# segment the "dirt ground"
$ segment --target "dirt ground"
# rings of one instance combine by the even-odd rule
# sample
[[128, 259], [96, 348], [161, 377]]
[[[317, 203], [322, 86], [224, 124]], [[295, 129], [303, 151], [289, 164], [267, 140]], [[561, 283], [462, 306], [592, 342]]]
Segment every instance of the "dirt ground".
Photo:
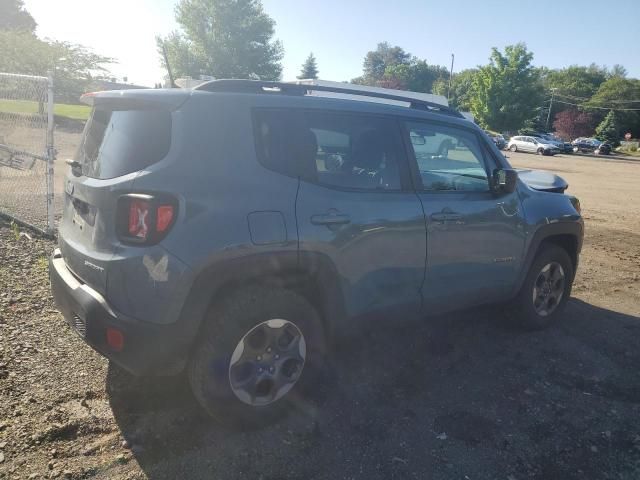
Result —
[[551, 158], [509, 153], [514, 166], [550, 169], [569, 180], [570, 192], [581, 198], [586, 224], [586, 238], [572, 300], [561, 323], [543, 332], [523, 333], [511, 327], [494, 309], [479, 309], [394, 329], [368, 331], [348, 346], [344, 343], [333, 357], [334, 378], [313, 402], [302, 404], [284, 423], [260, 431], [240, 432], [225, 429], [203, 417], [181, 378], [135, 380], [110, 366], [71, 332], [52, 304], [48, 289], [46, 257], [54, 245], [48, 240], [25, 237], [2, 223], [0, 232], [0, 478], [253, 479], [503, 479], [640, 479], [640, 218], [640, 163], [561, 156]]

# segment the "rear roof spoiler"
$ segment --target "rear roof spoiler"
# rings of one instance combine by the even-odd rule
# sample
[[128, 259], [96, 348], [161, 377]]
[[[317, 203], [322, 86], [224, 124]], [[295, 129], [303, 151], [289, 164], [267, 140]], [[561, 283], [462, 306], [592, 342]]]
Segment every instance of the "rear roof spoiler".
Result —
[[163, 109], [174, 110], [180, 107], [189, 97], [191, 91], [178, 89], [134, 89], [130, 90], [120, 90], [93, 92], [87, 93], [80, 97], [81, 102], [93, 107], [104, 105], [108, 105], [109, 109], [120, 110], [144, 110]]

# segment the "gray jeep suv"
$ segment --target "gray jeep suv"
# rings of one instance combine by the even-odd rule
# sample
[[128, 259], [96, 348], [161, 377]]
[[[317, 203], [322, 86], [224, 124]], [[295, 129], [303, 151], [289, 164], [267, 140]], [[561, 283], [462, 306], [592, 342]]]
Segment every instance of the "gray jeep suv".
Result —
[[[513, 319], [528, 328], [540, 328], [557, 321], [570, 295], [584, 232], [578, 201], [549, 180], [525, 181], [533, 172], [516, 172], [482, 130], [448, 107], [399, 96], [315, 86], [236, 80], [211, 81], [193, 90], [140, 90], [96, 93], [82, 98], [94, 107], [66, 181], [64, 214], [59, 229], [59, 245], [49, 261], [54, 299], [70, 325], [93, 348], [132, 373], [140, 375], [187, 371], [195, 397], [213, 417], [250, 424], [271, 420], [288, 410], [321, 374], [333, 339], [386, 320], [391, 322], [490, 303], [509, 304]], [[374, 102], [335, 98], [337, 92], [357, 97], [381, 97]], [[333, 91], [334, 99], [309, 92]]]

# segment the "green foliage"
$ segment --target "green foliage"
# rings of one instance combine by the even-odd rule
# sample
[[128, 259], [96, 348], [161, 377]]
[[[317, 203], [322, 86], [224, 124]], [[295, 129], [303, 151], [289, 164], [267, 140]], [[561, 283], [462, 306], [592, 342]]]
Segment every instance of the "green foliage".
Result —
[[618, 116], [615, 111], [611, 110], [600, 124], [596, 128], [596, 138], [604, 142], [606, 142], [614, 146], [618, 144], [621, 137], [621, 128]]
[[471, 111], [479, 123], [485, 128], [491, 128], [498, 131], [517, 130], [536, 117], [543, 100], [543, 91], [538, 72], [531, 64], [534, 55], [527, 50], [525, 44], [521, 43], [505, 47], [504, 54], [493, 47], [489, 65], [480, 67], [478, 71], [473, 77], [472, 82]]
[[409, 64], [404, 63], [387, 67], [383, 77], [383, 81], [397, 81], [400, 89], [418, 92], [432, 92], [434, 83], [438, 80], [443, 80], [449, 76], [449, 72], [445, 67], [433, 65], [429, 65], [425, 60], [419, 60], [413, 57]]
[[403, 65], [409, 65], [411, 62], [411, 55], [398, 46], [393, 47], [387, 42], [382, 42], [377, 45], [376, 50], [370, 51], [366, 54], [363, 65], [363, 75], [352, 80], [352, 83], [375, 86], [382, 80], [388, 68]]
[[316, 59], [312, 52], [310, 53], [302, 66], [301, 72], [299, 76], [296, 77], [299, 79], [318, 79], [318, 71]]
[[605, 68], [593, 64], [588, 67], [573, 65], [563, 69], [547, 71], [543, 79], [545, 88], [550, 89], [556, 89], [557, 93], [561, 95], [567, 95], [577, 98], [589, 98], [596, 92], [602, 83], [606, 81], [608, 73]]
[[368, 52], [364, 59], [363, 70], [363, 75], [352, 80], [352, 83], [419, 92], [432, 92], [435, 84], [440, 85], [444, 78], [448, 78], [448, 71], [445, 67], [428, 64], [426, 61], [413, 56], [397, 45], [393, 47], [387, 42], [378, 43], [376, 50]]
[[477, 73], [477, 69], [467, 69], [453, 75], [450, 95], [449, 88], [448, 76], [438, 78], [433, 85], [432, 92], [435, 94], [445, 96], [449, 95], [449, 103], [451, 107], [464, 111], [468, 111], [471, 109], [472, 87], [474, 77]]
[[65, 102], [77, 102], [79, 98], [86, 90], [94, 78], [101, 78], [108, 73], [105, 65], [114, 61], [112, 59], [94, 53], [86, 47], [66, 42], [53, 41], [49, 42], [38, 39], [34, 34], [28, 32], [12, 31], [0, 31], [0, 71], [46, 76], [49, 70], [54, 73], [55, 94], [57, 100]]
[[634, 79], [628, 79], [617, 76], [613, 76], [601, 84], [589, 102], [589, 105], [596, 106], [610, 106], [614, 103], [623, 103], [624, 100], [636, 100], [640, 99], [640, 80]]
[[19, 241], [20, 237], [20, 228], [18, 224], [14, 221], [11, 221], [10, 226], [12, 232], [13, 238], [14, 236], [15, 241]]
[[[600, 114], [599, 118], [602, 119], [603, 107], [607, 107], [625, 109], [640, 108], [640, 80], [636, 79], [628, 79], [618, 76], [611, 76], [608, 80], [601, 84], [597, 91], [589, 101], [587, 105], [601, 108], [596, 110]], [[621, 129], [632, 132], [635, 135], [640, 135], [640, 111], [621, 111], [617, 111], [617, 120]]]
[[43, 274], [47, 274], [48, 272], [48, 258], [45, 256], [39, 256], [37, 260], [37, 269]]
[[283, 48], [280, 42], [272, 40], [275, 22], [265, 13], [259, 0], [180, 0], [176, 6], [176, 20], [182, 31], [172, 33], [164, 39], [157, 38], [159, 49], [164, 44], [172, 71], [176, 77], [187, 76], [197, 78], [201, 75], [211, 75], [217, 78], [254, 78], [268, 80], [276, 80], [280, 78], [282, 68]]
[[0, 30], [11, 30], [27, 32], [34, 32], [37, 25], [34, 19], [25, 9], [23, 0], [0, 0]]

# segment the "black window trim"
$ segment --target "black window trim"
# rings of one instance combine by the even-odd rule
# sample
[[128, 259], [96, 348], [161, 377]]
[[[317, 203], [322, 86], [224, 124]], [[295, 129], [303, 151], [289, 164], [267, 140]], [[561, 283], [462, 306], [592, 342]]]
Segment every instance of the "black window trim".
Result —
[[306, 178], [299, 175], [295, 177], [302, 182], [305, 182], [328, 189], [339, 191], [359, 193], [380, 193], [384, 194], [393, 193], [415, 193], [414, 185], [410, 168], [411, 161], [407, 155], [406, 149], [404, 143], [404, 136], [400, 125], [395, 120], [395, 116], [379, 113], [356, 112], [347, 110], [334, 109], [299, 107], [267, 107], [251, 107], [251, 121], [253, 132], [256, 158], [259, 164], [267, 170], [291, 177], [291, 175], [268, 168], [264, 163], [259, 160], [259, 155], [257, 146], [258, 138], [256, 134], [256, 111], [310, 113], [372, 118], [387, 120], [392, 126], [396, 140], [396, 145], [398, 156], [398, 164], [400, 180], [400, 189], [374, 189], [340, 186], [323, 183], [316, 178]]
[[[502, 166], [489, 149], [486, 142], [475, 128], [451, 123], [417, 117], [402, 116], [397, 118], [398, 123], [403, 133], [402, 139], [405, 150], [405, 155], [409, 163], [409, 167], [415, 191], [421, 194], [447, 194], [468, 195], [472, 194], [485, 196], [488, 194], [494, 195], [491, 188], [491, 178], [493, 173], [493, 169]], [[414, 148], [410, 142], [409, 135], [410, 133], [407, 127], [408, 122], [413, 122], [437, 125], [442, 127], [462, 130], [476, 138], [482, 154], [481, 162], [487, 176], [487, 191], [445, 190], [427, 190], [423, 185]]]

